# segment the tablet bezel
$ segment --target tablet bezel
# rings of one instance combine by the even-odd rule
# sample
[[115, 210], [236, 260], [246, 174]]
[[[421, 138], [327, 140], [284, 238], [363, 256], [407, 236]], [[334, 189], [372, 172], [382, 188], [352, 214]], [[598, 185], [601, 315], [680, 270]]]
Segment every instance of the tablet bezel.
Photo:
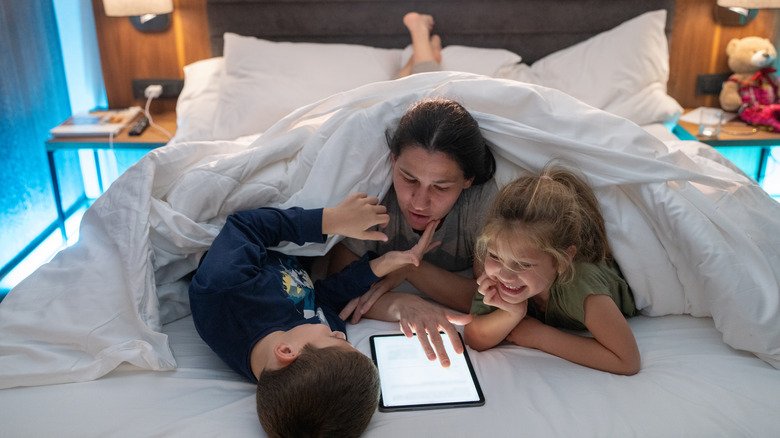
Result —
[[[470, 407], [481, 406], [485, 404], [485, 398], [464, 343], [464, 350], [461, 355], [467, 367], [478, 396], [478, 400], [444, 402], [408, 405], [388, 406], [384, 405], [384, 395], [381, 391], [378, 409], [383, 412], [408, 411]], [[371, 355], [375, 365], [379, 370], [375, 342], [375, 338], [398, 337], [407, 337], [403, 334], [380, 334], [370, 336]], [[462, 337], [458, 332], [461, 342], [463, 342]], [[416, 333], [412, 338], [416, 338]]]

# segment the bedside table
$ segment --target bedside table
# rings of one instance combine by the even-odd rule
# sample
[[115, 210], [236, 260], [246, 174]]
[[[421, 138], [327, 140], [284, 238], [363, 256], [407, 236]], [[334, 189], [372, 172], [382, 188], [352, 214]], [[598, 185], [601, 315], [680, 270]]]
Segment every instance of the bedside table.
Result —
[[[677, 126], [673, 129], [673, 133], [682, 140], [696, 140], [714, 147], [760, 147], [761, 149], [756, 180], [760, 182], [763, 178], [763, 173], [766, 167], [770, 152], [771, 146], [780, 146], [780, 133], [772, 132], [761, 129], [753, 132], [756, 128], [745, 123], [737, 118], [723, 124], [720, 135], [716, 138], [705, 138], [698, 136], [698, 124], [682, 121], [678, 121]], [[691, 110], [686, 109], [685, 113]]]
[[[67, 240], [65, 225], [66, 216], [63, 207], [54, 157], [54, 153], [59, 150], [71, 150], [90, 149], [94, 150], [96, 166], [98, 162], [97, 149], [154, 149], [165, 145], [170, 141], [163, 132], [149, 125], [140, 136], [129, 136], [128, 131], [138, 118], [132, 121], [110, 140], [109, 136], [59, 137], [50, 138], [45, 144], [55, 201], [59, 227], [64, 241]], [[155, 124], [166, 130], [173, 136], [176, 131], [176, 115], [174, 111], [157, 114], [152, 114], [152, 119]], [[97, 176], [101, 192], [103, 191], [102, 177], [98, 166]]]

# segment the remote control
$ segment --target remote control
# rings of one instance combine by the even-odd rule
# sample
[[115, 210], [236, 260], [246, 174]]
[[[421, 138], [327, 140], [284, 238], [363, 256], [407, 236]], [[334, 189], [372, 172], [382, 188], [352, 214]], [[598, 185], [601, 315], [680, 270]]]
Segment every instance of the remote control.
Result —
[[128, 133], [131, 136], [136, 136], [141, 135], [148, 126], [149, 122], [146, 117], [142, 116], [136, 121], [130, 129]]

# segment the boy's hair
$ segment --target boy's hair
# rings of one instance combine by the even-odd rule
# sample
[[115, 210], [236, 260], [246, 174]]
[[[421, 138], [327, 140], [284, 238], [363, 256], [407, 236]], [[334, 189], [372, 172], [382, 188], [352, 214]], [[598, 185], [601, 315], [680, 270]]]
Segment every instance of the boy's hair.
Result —
[[372, 360], [356, 350], [346, 350], [336, 347], [316, 348], [307, 344], [295, 360], [281, 369], [264, 371], [260, 374], [257, 386], [257, 411], [260, 422], [269, 437], [359, 437], [366, 428], [378, 405], [380, 387], [378, 372]]
[[419, 101], [410, 107], [402, 117], [394, 133], [387, 133], [390, 152], [396, 156], [400, 156], [406, 147], [421, 147], [430, 153], [439, 152], [446, 154], [458, 164], [464, 175], [464, 179], [474, 178], [473, 185], [479, 185], [491, 179], [495, 172], [496, 165], [495, 160], [482, 135], [477, 122], [463, 106], [452, 100], [444, 98], [432, 98]]
[[[574, 277], [572, 261], [598, 263], [612, 258], [612, 253], [608, 242], [605, 224], [594, 193], [584, 180], [571, 170], [560, 166], [546, 166], [539, 176], [523, 176], [506, 185], [497, 196], [487, 217], [485, 225], [476, 245], [476, 256], [480, 262], [484, 263], [488, 245], [499, 240], [506, 241], [516, 241], [521, 234], [526, 243], [552, 256], [561, 272], [558, 280], [565, 283]], [[577, 249], [573, 261], [566, 252], [572, 245]]]

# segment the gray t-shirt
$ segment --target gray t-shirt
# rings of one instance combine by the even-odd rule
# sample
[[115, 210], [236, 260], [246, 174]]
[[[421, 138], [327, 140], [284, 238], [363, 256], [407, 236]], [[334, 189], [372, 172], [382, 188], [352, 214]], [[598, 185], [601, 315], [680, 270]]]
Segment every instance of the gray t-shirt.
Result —
[[[440, 227], [434, 234], [433, 241], [443, 242], [424, 256], [423, 260], [451, 272], [457, 272], [473, 268], [474, 245], [481, 231], [485, 216], [498, 191], [495, 181], [491, 179], [485, 183], [463, 190], [453, 207], [444, 219]], [[343, 241], [347, 248], [360, 257], [368, 251], [373, 251], [380, 255], [393, 250], [407, 250], [414, 246], [420, 237], [406, 221], [400, 209], [394, 189], [392, 187], [381, 203], [386, 206], [391, 219], [386, 228], [381, 229], [389, 238], [387, 242], [367, 241], [347, 238]]]

